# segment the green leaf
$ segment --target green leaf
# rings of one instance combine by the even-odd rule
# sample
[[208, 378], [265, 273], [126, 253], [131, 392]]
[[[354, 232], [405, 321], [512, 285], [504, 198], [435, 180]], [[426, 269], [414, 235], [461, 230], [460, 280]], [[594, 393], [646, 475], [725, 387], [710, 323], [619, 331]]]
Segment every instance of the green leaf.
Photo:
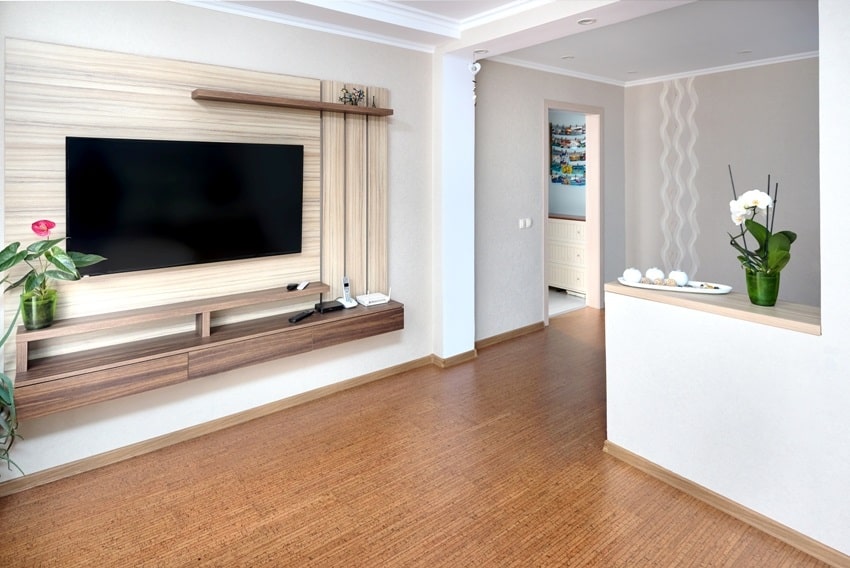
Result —
[[[73, 260], [65, 251], [57, 247], [49, 248], [45, 253], [45, 258], [62, 272], [69, 274], [73, 276], [72, 280], [78, 279], [79, 275]], [[56, 278], [54, 275], [56, 271], [46, 271], [50, 273], [50, 276]], [[59, 278], [67, 280], [69, 278]]]
[[770, 255], [768, 261], [768, 272], [779, 272], [787, 265], [790, 260], [790, 253], [787, 251], [777, 251]]
[[24, 281], [24, 293], [28, 293], [42, 286], [46, 281], [46, 275], [37, 273], [33, 270], [28, 273]]
[[18, 251], [20, 243], [14, 242], [6, 246], [0, 253], [0, 271], [4, 271], [9, 269], [25, 259], [27, 255], [27, 250]]
[[751, 219], [745, 219], [744, 223], [746, 228], [759, 243], [759, 248], [763, 248], [770, 234], [766, 227]]
[[762, 258], [753, 252], [748, 250], [737, 242], [737, 237], [732, 237], [730, 234], [730, 245], [738, 251], [742, 255], [738, 257], [742, 264], [753, 266], [755, 264], [761, 265]]
[[792, 242], [783, 232], [772, 235], [768, 241], [767, 245], [768, 257], [776, 251], [790, 251], [790, 247]]
[[80, 253], [73, 251], [68, 251], [67, 253], [71, 258], [77, 268], [89, 266], [105, 260], [105, 257], [95, 254]]
[[31, 260], [39, 257], [47, 251], [51, 249], [59, 243], [65, 240], [63, 237], [58, 239], [41, 240], [33, 243], [27, 247], [28, 254], [27, 259]]
[[781, 234], [788, 238], [789, 242], [792, 243], [796, 240], [797, 236], [797, 234], [791, 231], [784, 230], [776, 233], [777, 235]]
[[44, 281], [49, 278], [65, 281], [74, 281], [80, 279], [79, 273], [75, 271], [71, 273], [61, 270], [46, 270], [44, 273], [45, 278]]
[[767, 244], [767, 266], [769, 271], [774, 272], [779, 272], [787, 265], [790, 259], [790, 249], [792, 241], [788, 236], [786, 231], [775, 233], [771, 236]]
[[[0, 349], [5, 344], [14, 329], [16, 323], [21, 311], [21, 305], [18, 301], [18, 307], [16, 312], [3, 336], [0, 339]], [[5, 383], [12, 384], [11, 380], [4, 374], [0, 372], [0, 381], [5, 384]]]
[[28, 272], [18, 280], [10, 285], [7, 289], [6, 291], [17, 287], [22, 285], [30, 276], [34, 274], [34, 270], [31, 270]]

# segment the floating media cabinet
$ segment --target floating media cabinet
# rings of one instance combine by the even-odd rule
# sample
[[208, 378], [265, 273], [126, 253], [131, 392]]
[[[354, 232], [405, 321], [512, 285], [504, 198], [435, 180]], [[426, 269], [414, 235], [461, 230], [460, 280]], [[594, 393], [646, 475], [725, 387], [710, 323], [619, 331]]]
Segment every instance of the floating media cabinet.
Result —
[[[17, 334], [15, 395], [18, 418], [24, 420], [171, 385], [241, 367], [314, 350], [354, 340], [403, 329], [404, 325], [404, 306], [396, 301], [366, 308], [362, 306], [323, 314], [316, 313], [294, 325], [287, 320], [294, 312], [213, 326], [213, 314], [224, 310], [306, 298], [330, 291], [326, 284], [315, 282], [303, 290], [273, 289], [58, 321], [47, 329], [29, 330], [19, 327]], [[158, 322], [171, 323], [194, 316], [196, 330], [71, 353], [33, 359], [29, 357], [31, 344], [61, 338], [80, 337], [88, 333]]]

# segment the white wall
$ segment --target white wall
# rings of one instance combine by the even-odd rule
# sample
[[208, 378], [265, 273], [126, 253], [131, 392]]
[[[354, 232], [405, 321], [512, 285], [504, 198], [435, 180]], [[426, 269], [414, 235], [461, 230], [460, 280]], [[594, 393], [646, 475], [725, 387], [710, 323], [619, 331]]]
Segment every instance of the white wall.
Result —
[[[850, 478], [850, 445], [846, 444], [850, 423], [846, 409], [850, 399], [846, 354], [837, 360], [831, 352], [838, 337], [825, 331], [822, 337], [610, 293], [606, 293], [607, 439], [618, 446], [812, 538], [846, 553], [850, 552], [850, 510], [847, 506], [847, 483]], [[829, 370], [833, 365], [843, 366], [845, 371]]]
[[[546, 220], [541, 218], [548, 181], [547, 129], [545, 100], [602, 108], [602, 249], [603, 282], [622, 274], [624, 259], [623, 101], [624, 89], [620, 87], [532, 70], [485, 60], [477, 79], [476, 136], [476, 294], [476, 339], [486, 338], [542, 321], [544, 282], [543, 243]], [[530, 230], [519, 230], [517, 219], [532, 218], [534, 225]]]
[[[431, 304], [420, 300], [430, 295], [430, 285], [421, 275], [430, 267], [430, 248], [419, 246], [430, 241], [431, 87], [430, 55], [166, 2], [105, 2], [101, 3], [5, 2], [0, 3], [0, 38], [18, 38], [311, 77], [369, 84], [388, 88], [394, 115], [390, 120], [389, 145], [389, 267], [393, 296], [406, 304], [404, 331], [337, 346], [333, 350], [296, 356], [184, 384], [22, 423], [23, 439], [16, 444], [14, 459], [29, 474], [327, 385], [431, 355]], [[3, 480], [14, 475], [3, 471]]]
[[434, 291], [434, 327], [435, 331], [434, 354], [445, 359], [474, 352], [475, 303], [470, 300], [474, 292], [474, 229], [475, 225], [474, 164], [475, 140], [471, 74], [468, 68], [469, 59], [455, 54], [439, 55], [435, 59], [435, 65], [438, 69], [435, 90], [439, 92], [434, 127], [435, 182], [433, 192], [435, 218], [434, 251], [431, 277]]
[[606, 331], [610, 404], [608, 408], [609, 440], [846, 554], [850, 554], [850, 515], [847, 492], [850, 475], [850, 356], [850, 327], [846, 322], [850, 301], [846, 283], [850, 277], [850, 265], [844, 260], [850, 241], [846, 218], [850, 205], [845, 172], [850, 143], [846, 134], [850, 113], [846, 100], [850, 82], [846, 61], [850, 51], [850, 5], [842, 0], [819, 1], [820, 201], [822, 337], [790, 332], [717, 316], [699, 316], [687, 310], [624, 297], [607, 300]]

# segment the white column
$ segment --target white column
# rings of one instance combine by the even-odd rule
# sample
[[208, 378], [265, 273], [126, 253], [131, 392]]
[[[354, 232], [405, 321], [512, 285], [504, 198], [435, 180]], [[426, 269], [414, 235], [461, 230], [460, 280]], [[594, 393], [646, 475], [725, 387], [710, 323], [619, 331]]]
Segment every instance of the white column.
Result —
[[450, 54], [438, 56], [435, 62], [435, 137], [434, 211], [435, 219], [433, 292], [434, 304], [434, 354], [445, 359], [474, 350], [475, 333], [474, 184], [475, 121], [472, 86], [473, 75], [468, 67], [472, 59]]

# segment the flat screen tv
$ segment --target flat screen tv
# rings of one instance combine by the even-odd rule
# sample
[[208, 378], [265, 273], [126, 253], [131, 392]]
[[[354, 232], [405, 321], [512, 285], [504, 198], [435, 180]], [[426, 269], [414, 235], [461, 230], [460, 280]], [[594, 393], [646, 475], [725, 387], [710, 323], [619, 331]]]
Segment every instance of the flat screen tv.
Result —
[[300, 253], [302, 240], [303, 166], [303, 146], [296, 145], [66, 137], [66, 213], [68, 248], [75, 251], [100, 254], [108, 260], [80, 270], [83, 275], [107, 274], [278, 255]]

